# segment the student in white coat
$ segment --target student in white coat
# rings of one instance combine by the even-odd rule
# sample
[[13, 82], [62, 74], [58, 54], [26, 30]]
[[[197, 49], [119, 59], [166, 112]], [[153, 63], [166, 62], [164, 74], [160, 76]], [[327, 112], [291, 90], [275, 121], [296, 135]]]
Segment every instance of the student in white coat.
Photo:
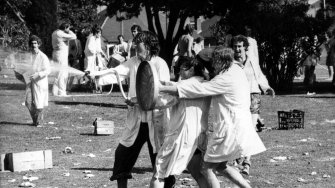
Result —
[[[211, 97], [205, 97], [193, 99], [180, 99], [176, 96], [166, 95], [162, 95], [156, 104], [155, 108], [170, 108], [171, 116], [168, 126], [168, 130], [165, 135], [164, 141], [157, 155], [154, 173], [150, 185], [151, 188], [163, 188], [165, 184], [164, 178], [169, 177], [171, 175], [180, 175], [187, 167], [193, 156], [197, 150], [199, 141], [198, 139], [202, 132], [206, 132], [208, 125], [208, 119], [210, 108]], [[205, 70], [203, 65], [198, 61], [192, 58], [184, 56], [179, 57], [180, 69], [180, 79], [177, 83], [190, 82], [195, 84], [199, 84], [205, 81], [203, 73]], [[199, 168], [188, 168], [191, 173], [201, 188], [206, 187], [203, 175], [201, 175]], [[165, 82], [164, 85], [176, 85], [176, 82]], [[198, 148], [198, 153], [201, 153]]]
[[[116, 180], [119, 188], [126, 188], [128, 180], [132, 178], [131, 171], [140, 153], [142, 146], [147, 142], [149, 152], [149, 156], [153, 167], [155, 166], [155, 161], [157, 153], [163, 143], [166, 126], [169, 120], [169, 113], [168, 109], [160, 110], [143, 111], [138, 105], [133, 106], [132, 101], [136, 100], [136, 81], [137, 69], [142, 61], [147, 61], [152, 64], [157, 73], [158, 79], [164, 81], [170, 81], [169, 69], [166, 62], [158, 56], [160, 48], [157, 35], [149, 31], [144, 31], [137, 34], [133, 40], [137, 55], [131, 58], [124, 63], [114, 68], [109, 69], [97, 72], [92, 72], [90, 76], [100, 76], [105, 75], [100, 80], [105, 84], [117, 83], [115, 73], [116, 72], [123, 76], [121, 77], [121, 81], [128, 78], [129, 80], [129, 88], [128, 97], [130, 100], [125, 101], [128, 105], [127, 118], [125, 122], [124, 131], [119, 144], [115, 152], [115, 158], [112, 177], [109, 179], [112, 181]], [[175, 180], [174, 176], [170, 176], [165, 180], [166, 184], [164, 188], [173, 187]]]
[[53, 95], [58, 96], [66, 96], [66, 90], [68, 75], [68, 71], [67, 69], [68, 65], [69, 45], [69, 41], [77, 38], [75, 34], [70, 30], [70, 24], [66, 23], [62, 23], [58, 29], [52, 33], [52, 42], [53, 52], [52, 56], [54, 62], [59, 64], [60, 68], [59, 74], [58, 75], [53, 85]]
[[254, 130], [250, 110], [250, 93], [248, 80], [243, 70], [235, 63], [233, 63], [234, 57], [234, 53], [232, 49], [228, 48], [219, 47], [214, 51], [213, 58], [213, 67], [215, 67], [215, 72], [216, 76], [210, 81], [198, 84], [190, 83], [181, 83], [176, 86], [161, 86], [160, 91], [172, 94], [178, 94], [179, 98], [184, 98], [189, 99], [207, 96], [212, 96], [213, 116], [213, 126], [209, 127], [208, 142], [202, 166], [202, 170], [207, 182], [207, 188], [219, 188], [220, 185], [216, 176], [213, 171], [214, 169], [242, 188], [250, 188], [250, 186], [245, 180], [240, 173], [231, 166], [227, 165], [228, 161], [238, 158], [257, 154], [266, 150], [258, 135]]
[[[251, 102], [250, 107], [250, 113], [251, 111], [253, 125], [255, 130], [256, 125], [259, 118], [261, 99], [260, 101], [261, 89], [265, 93], [275, 97], [275, 93], [273, 89], [269, 85], [267, 80], [265, 76], [261, 70], [258, 62], [253, 55], [248, 55], [247, 51], [250, 46], [248, 40], [244, 35], [238, 35], [233, 37], [232, 41], [235, 54], [235, 59], [238, 65], [241, 66], [245, 73], [248, 80], [247, 88], [249, 89], [249, 93]], [[243, 165], [242, 173], [249, 175], [249, 170], [251, 165], [250, 156], [246, 156], [245, 159], [237, 161]]]
[[48, 76], [51, 71], [48, 57], [41, 51], [40, 52], [39, 48], [42, 44], [41, 39], [35, 35], [32, 35], [29, 39], [29, 46], [31, 50], [32, 69], [23, 74], [26, 78], [26, 97], [25, 104], [29, 111], [33, 121], [33, 126], [41, 127], [43, 123], [43, 108], [48, 105]]

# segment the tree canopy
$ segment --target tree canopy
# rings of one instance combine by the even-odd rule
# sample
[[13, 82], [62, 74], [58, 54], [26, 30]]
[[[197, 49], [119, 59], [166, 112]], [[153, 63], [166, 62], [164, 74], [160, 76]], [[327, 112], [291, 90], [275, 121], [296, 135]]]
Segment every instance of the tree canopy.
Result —
[[[315, 17], [306, 14], [310, 7], [306, 0], [302, 1], [294, 0], [288, 1], [266, 0], [258, 0], [260, 1], [246, 3], [242, 6], [232, 6], [228, 14], [222, 17], [221, 20], [212, 27], [213, 34], [218, 38], [224, 37], [229, 32], [233, 34], [244, 34], [244, 27], [248, 26], [252, 29], [254, 36], [258, 42], [259, 52], [260, 64], [266, 74], [271, 86], [277, 90], [287, 90], [291, 88], [294, 77], [300, 65], [308, 55], [314, 53], [319, 55], [320, 51], [319, 47], [323, 42], [325, 33], [334, 20], [330, 14], [326, 14], [322, 8], [317, 12]], [[317, 43], [313, 42], [316, 35], [319, 39]]]

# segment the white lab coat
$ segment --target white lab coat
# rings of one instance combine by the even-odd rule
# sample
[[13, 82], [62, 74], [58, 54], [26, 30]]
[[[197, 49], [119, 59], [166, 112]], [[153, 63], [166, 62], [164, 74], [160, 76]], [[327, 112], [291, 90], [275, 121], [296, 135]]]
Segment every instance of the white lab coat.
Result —
[[[48, 57], [42, 52], [40, 50], [36, 56], [35, 60], [32, 59], [32, 69], [29, 70], [22, 75], [24, 76], [26, 83], [26, 92], [30, 92], [30, 88], [31, 89], [32, 95], [32, 99], [37, 109], [41, 109], [45, 106], [48, 106], [48, 76], [51, 72], [49, 60]], [[38, 78], [34, 80], [29, 80], [30, 76], [35, 73], [38, 73]], [[28, 101], [27, 95], [28, 97], [28, 93], [26, 93], [26, 106]]]
[[75, 34], [71, 31], [68, 32], [70, 33], [66, 33], [62, 30], [58, 29], [52, 33], [52, 40], [53, 52], [52, 56], [54, 62], [60, 64], [60, 70], [58, 76], [55, 80], [55, 82], [53, 86], [53, 95], [66, 95], [66, 89], [68, 74], [68, 69], [67, 71], [68, 64], [69, 46], [68, 48], [69, 42], [69, 41], [77, 38]]
[[186, 83], [181, 83], [177, 84], [178, 92], [180, 98], [195, 98], [207, 96], [212, 96], [213, 114], [213, 126], [209, 127], [210, 133], [208, 136], [208, 143], [204, 159], [207, 162], [218, 163], [231, 160], [238, 158], [257, 154], [266, 150], [261, 140], [255, 131], [252, 122], [250, 110], [250, 95], [249, 84], [245, 74], [241, 67], [234, 63], [227, 71], [218, 75], [211, 80], [200, 84]]
[[[148, 122], [149, 129], [149, 133], [150, 141], [153, 147], [153, 152], [156, 153], [158, 152], [159, 148], [163, 143], [165, 130], [170, 117], [168, 111], [169, 110], [154, 110], [145, 112], [141, 110], [139, 106], [128, 107], [127, 118], [125, 124], [125, 129], [119, 143], [127, 147], [132, 146], [138, 134], [140, 126], [140, 122]], [[136, 55], [124, 63], [114, 68], [121, 76], [121, 81], [129, 77], [129, 87], [128, 98], [136, 98], [136, 75], [138, 67], [141, 63], [140, 59]], [[156, 56], [157, 57], [152, 57], [150, 61], [157, 71], [158, 79], [164, 81], [170, 81], [170, 76], [168, 67], [165, 61], [161, 58]], [[98, 85], [106, 85], [110, 84], [117, 83], [117, 80], [115, 74], [109, 74], [100, 77], [98, 81]]]
[[[169, 97], [169, 94], [161, 97], [155, 108], [160, 108], [160, 106], [167, 107], [172, 107], [170, 113], [170, 120], [163, 144], [158, 153], [156, 159], [156, 167], [157, 171], [154, 176], [157, 178], [165, 178], [171, 175], [180, 175], [186, 168], [194, 153], [198, 146], [198, 137], [202, 131], [207, 130], [208, 124], [208, 116], [209, 114], [211, 97], [203, 97], [190, 100], [191, 99], [179, 99], [176, 97]], [[190, 82], [193, 84], [199, 84], [204, 81], [204, 77], [192, 77], [186, 80], [181, 80], [180, 83], [186, 82]]]

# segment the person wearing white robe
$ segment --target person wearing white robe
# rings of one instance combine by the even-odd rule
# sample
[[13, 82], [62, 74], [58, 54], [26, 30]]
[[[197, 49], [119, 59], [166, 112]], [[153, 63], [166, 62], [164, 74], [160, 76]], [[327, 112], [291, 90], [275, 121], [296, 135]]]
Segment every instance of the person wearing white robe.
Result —
[[32, 35], [29, 40], [29, 45], [32, 51], [32, 57], [31, 55], [32, 64], [32, 68], [23, 74], [26, 79], [26, 98], [25, 103], [31, 115], [33, 121], [33, 125], [38, 127], [42, 126], [43, 122], [43, 108], [48, 105], [48, 76], [51, 71], [48, 57], [44, 53], [39, 50], [39, 46], [41, 45], [41, 41], [36, 35]]
[[[133, 105], [132, 101], [136, 101], [136, 76], [138, 67], [142, 61], [147, 61], [152, 64], [155, 70], [157, 71], [158, 79], [164, 81], [170, 81], [169, 69], [166, 62], [161, 58], [157, 56], [159, 52], [158, 36], [148, 31], [144, 31], [135, 35], [134, 42], [136, 45], [136, 52], [138, 55], [131, 58], [124, 63], [114, 68], [96, 72], [91, 72], [89, 76], [100, 76], [99, 85], [117, 83], [115, 72], [118, 72], [121, 76], [121, 82], [125, 79], [129, 78], [129, 90], [126, 102], [128, 105], [127, 118], [125, 122], [125, 128], [119, 144], [115, 152], [115, 158], [112, 177], [109, 179], [112, 181], [117, 180], [118, 188], [122, 188], [127, 187], [128, 179], [132, 179], [131, 171], [134, 165], [143, 145], [147, 142], [149, 150], [149, 155], [153, 167], [155, 164], [156, 154], [163, 143], [165, 130], [170, 117], [167, 109], [159, 110], [144, 111], [137, 105]], [[172, 187], [175, 181], [173, 176], [166, 179]]]
[[[95, 71], [103, 67], [100, 55], [104, 57], [106, 57], [101, 47], [101, 28], [95, 27], [92, 28], [92, 32], [87, 38], [87, 39], [84, 52], [86, 57], [85, 64], [85, 71]], [[96, 62], [97, 60], [98, 57], [99, 59], [98, 63]]]
[[77, 38], [75, 34], [70, 30], [70, 25], [66, 23], [64, 23], [60, 25], [59, 29], [58, 29], [52, 33], [52, 42], [53, 52], [52, 56], [54, 62], [59, 64], [60, 68], [59, 73], [53, 85], [53, 95], [58, 96], [66, 96], [66, 90], [68, 75], [68, 71], [67, 69], [68, 65], [69, 45], [69, 41]]
[[[164, 181], [163, 179], [171, 175], [180, 175], [186, 168], [193, 156], [198, 146], [198, 138], [202, 131], [206, 131], [208, 126], [208, 118], [210, 107], [211, 97], [205, 97], [193, 99], [180, 99], [175, 96], [167, 95], [162, 95], [156, 104], [155, 108], [167, 108], [172, 106], [170, 113], [170, 120], [168, 124], [168, 129], [165, 135], [164, 141], [157, 155], [154, 173], [150, 185], [151, 188], [164, 188]], [[181, 79], [178, 83], [189, 82], [199, 84], [205, 81], [203, 75], [204, 67], [191, 58], [183, 56], [180, 59], [181, 66], [180, 71], [180, 75]], [[203, 186], [205, 182], [203, 177], [202, 182], [198, 177], [194, 177], [199, 184]], [[175, 85], [175, 82], [168, 82], [167, 85]], [[194, 176], [193, 172], [190, 173]]]
[[211, 133], [208, 136], [208, 142], [206, 152], [204, 156], [204, 162], [202, 165], [203, 173], [207, 181], [207, 188], [220, 188], [219, 183], [213, 171], [214, 169], [225, 176], [240, 187], [247, 188], [251, 187], [243, 178], [241, 174], [232, 167], [227, 166], [227, 162], [236, 158], [258, 154], [266, 150], [261, 140], [258, 135], [254, 130], [250, 110], [250, 90], [248, 81], [243, 69], [233, 62], [234, 56], [233, 49], [220, 47], [214, 51], [214, 64], [216, 75], [212, 80], [200, 84], [186, 83], [179, 83], [176, 87], [164, 86], [159, 91], [171, 93], [178, 93], [179, 98], [195, 98], [207, 96], [212, 96], [213, 114], [213, 124]]

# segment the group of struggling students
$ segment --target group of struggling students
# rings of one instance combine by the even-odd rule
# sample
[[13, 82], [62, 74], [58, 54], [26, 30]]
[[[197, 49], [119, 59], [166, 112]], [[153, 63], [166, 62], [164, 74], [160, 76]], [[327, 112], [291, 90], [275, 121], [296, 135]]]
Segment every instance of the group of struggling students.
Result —
[[[232, 38], [233, 49], [228, 47], [221, 46], [209, 49], [205, 49], [194, 58], [180, 56], [179, 61], [181, 79], [177, 82], [170, 81], [170, 73], [166, 62], [158, 56], [160, 49], [158, 38], [154, 33], [147, 31], [138, 32], [132, 41], [136, 55], [117, 67], [101, 71], [91, 71], [90, 76], [98, 76], [107, 82], [115, 82], [116, 78], [115, 71], [122, 75], [121, 79], [129, 79], [129, 85], [128, 100], [126, 100], [128, 107], [127, 118], [125, 122], [125, 130], [115, 151], [115, 159], [111, 181], [116, 180], [119, 188], [127, 187], [128, 179], [132, 178], [131, 171], [136, 162], [142, 147], [146, 143], [148, 144], [149, 154], [154, 171], [150, 187], [174, 187], [175, 181], [175, 175], [179, 175], [187, 168], [201, 188], [205, 187], [214, 188], [221, 187], [214, 171], [223, 175], [240, 187], [250, 187], [239, 171], [228, 165], [228, 161], [242, 159], [244, 165], [247, 169], [246, 173], [249, 174], [250, 156], [260, 153], [266, 150], [261, 140], [255, 130], [254, 118], [253, 114], [259, 113], [260, 100], [259, 95], [260, 91], [258, 85], [265, 92], [274, 96], [274, 92], [268, 85], [265, 77], [260, 70], [258, 62], [253, 57], [247, 53], [249, 45], [247, 37], [239, 35]], [[160, 94], [155, 109], [150, 111], [143, 111], [136, 103], [136, 79], [137, 69], [142, 61], [148, 61], [157, 72], [158, 78], [161, 83], [159, 87]], [[35, 73], [31, 75], [32, 85], [45, 85], [40, 80], [47, 80], [47, 76], [50, 72], [50, 66], [46, 57], [38, 48], [41, 43], [37, 36], [33, 36], [29, 41], [34, 59]], [[213, 125], [208, 125], [209, 110], [212, 103], [213, 111]], [[204, 72], [205, 66], [210, 72], [211, 80], [205, 80]], [[32, 102], [37, 104], [42, 98], [35, 97]], [[36, 91], [45, 89], [39, 86]], [[47, 101], [47, 96], [41, 100]]]

